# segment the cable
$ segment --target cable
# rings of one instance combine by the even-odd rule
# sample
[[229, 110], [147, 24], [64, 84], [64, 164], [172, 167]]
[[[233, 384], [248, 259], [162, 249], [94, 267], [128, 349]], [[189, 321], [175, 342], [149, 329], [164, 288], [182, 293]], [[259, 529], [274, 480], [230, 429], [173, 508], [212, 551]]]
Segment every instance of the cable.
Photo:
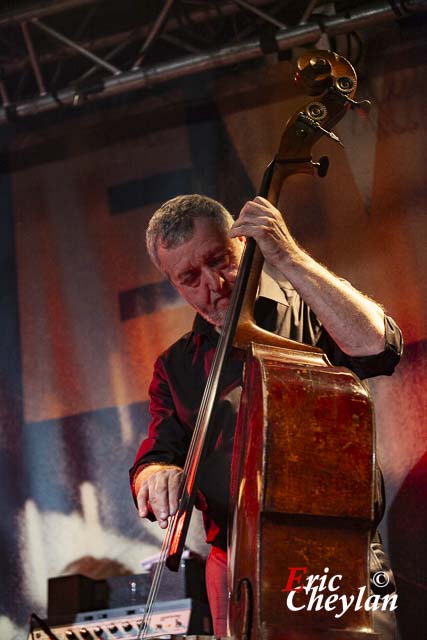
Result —
[[43, 620], [36, 614], [33, 611], [30, 615], [30, 631], [32, 640], [34, 640], [34, 627], [33, 620], [35, 620], [40, 628], [45, 632], [50, 640], [59, 640], [57, 636], [53, 633], [48, 624]]

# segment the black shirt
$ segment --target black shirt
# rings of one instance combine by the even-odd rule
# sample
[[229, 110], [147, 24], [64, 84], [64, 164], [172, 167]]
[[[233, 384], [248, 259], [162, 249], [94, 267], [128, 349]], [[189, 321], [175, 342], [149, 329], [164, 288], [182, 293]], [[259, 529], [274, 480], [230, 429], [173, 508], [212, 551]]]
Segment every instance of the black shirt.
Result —
[[[157, 359], [149, 391], [151, 420], [147, 439], [142, 442], [130, 473], [132, 486], [135, 474], [142, 467], [152, 463], [172, 464], [183, 467], [219, 336], [213, 327], [200, 316], [196, 315], [192, 330], [177, 341]], [[333, 365], [347, 367], [361, 378], [391, 374], [399, 360], [402, 348], [402, 339], [400, 331], [392, 319], [387, 316], [385, 322], [385, 344], [384, 351], [376, 355], [357, 357], [346, 355], [332, 339], [311, 310], [289, 283], [279, 285], [268, 274], [263, 274], [254, 313], [257, 324], [270, 331], [299, 342], [320, 347], [326, 354]], [[203, 512], [208, 542], [225, 549], [226, 545], [227, 511], [229, 488], [229, 478], [234, 432], [242, 385], [243, 359], [240, 352], [233, 350], [224, 369], [214, 419], [214, 444], [201, 470], [200, 489], [206, 499], [207, 507]], [[377, 504], [377, 511], [382, 511], [381, 505]]]

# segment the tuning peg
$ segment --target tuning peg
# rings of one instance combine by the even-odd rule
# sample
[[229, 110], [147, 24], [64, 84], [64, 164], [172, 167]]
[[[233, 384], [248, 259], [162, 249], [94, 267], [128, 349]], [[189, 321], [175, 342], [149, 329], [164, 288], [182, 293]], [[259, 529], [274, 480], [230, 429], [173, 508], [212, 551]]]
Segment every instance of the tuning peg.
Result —
[[[344, 146], [338, 136], [332, 131], [325, 128], [320, 124], [319, 120], [326, 118], [326, 108], [320, 103], [315, 102], [309, 105], [305, 112], [300, 112], [299, 115], [298, 120], [314, 128], [317, 128], [330, 138], [342, 146]], [[306, 135], [306, 131], [304, 128], [296, 129], [296, 135], [301, 136]], [[323, 107], [324, 111], [320, 109], [320, 107]], [[319, 108], [319, 113], [316, 111]]]
[[368, 115], [371, 107], [371, 103], [369, 100], [357, 101], [351, 98], [347, 95], [352, 92], [355, 87], [355, 82], [353, 78], [348, 76], [341, 76], [335, 79], [335, 90], [346, 100], [351, 104], [351, 108], [357, 111], [359, 115], [364, 116]]
[[310, 161], [311, 165], [315, 167], [317, 171], [318, 175], [318, 176], [322, 178], [326, 176], [329, 168], [329, 160], [327, 156], [321, 156], [317, 162], [311, 161], [313, 160]]
[[319, 129], [326, 135], [331, 139], [339, 144], [343, 147], [345, 147], [344, 146], [340, 139], [334, 132], [323, 127], [317, 122], [313, 121], [311, 126], [314, 126]]
[[351, 109], [356, 111], [360, 117], [365, 117], [369, 114], [371, 107], [371, 102], [368, 100], [356, 101], [352, 99], [345, 95], [346, 100], [351, 104]]

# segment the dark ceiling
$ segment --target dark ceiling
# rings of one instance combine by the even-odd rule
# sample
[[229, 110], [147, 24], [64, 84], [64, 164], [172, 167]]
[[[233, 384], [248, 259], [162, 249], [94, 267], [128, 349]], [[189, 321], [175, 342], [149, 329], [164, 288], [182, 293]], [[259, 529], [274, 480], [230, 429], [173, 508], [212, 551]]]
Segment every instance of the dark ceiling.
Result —
[[341, 32], [360, 45], [360, 30], [378, 22], [392, 21], [411, 13], [426, 10], [426, 2], [341, 0], [334, 2], [315, 0], [119, 0], [15, 0], [1, 4], [0, 12], [0, 91], [2, 102], [0, 122], [12, 117], [22, 117], [53, 109], [65, 104], [78, 104], [82, 97], [86, 100], [131, 90], [203, 70], [243, 62], [277, 50], [283, 56], [295, 46], [314, 46], [323, 32], [332, 36]]

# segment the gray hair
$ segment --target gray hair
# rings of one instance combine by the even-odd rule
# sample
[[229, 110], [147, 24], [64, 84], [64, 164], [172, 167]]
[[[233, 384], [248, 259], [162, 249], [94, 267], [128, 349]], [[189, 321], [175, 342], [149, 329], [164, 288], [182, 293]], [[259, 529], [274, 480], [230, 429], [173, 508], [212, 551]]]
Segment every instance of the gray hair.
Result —
[[149, 223], [146, 233], [146, 242], [149, 255], [156, 267], [161, 270], [158, 254], [159, 243], [166, 249], [173, 248], [182, 244], [191, 239], [194, 231], [194, 219], [203, 217], [213, 219], [218, 226], [227, 233], [234, 221], [231, 215], [225, 207], [214, 199], [197, 194], [178, 196], [165, 202], [153, 215]]

